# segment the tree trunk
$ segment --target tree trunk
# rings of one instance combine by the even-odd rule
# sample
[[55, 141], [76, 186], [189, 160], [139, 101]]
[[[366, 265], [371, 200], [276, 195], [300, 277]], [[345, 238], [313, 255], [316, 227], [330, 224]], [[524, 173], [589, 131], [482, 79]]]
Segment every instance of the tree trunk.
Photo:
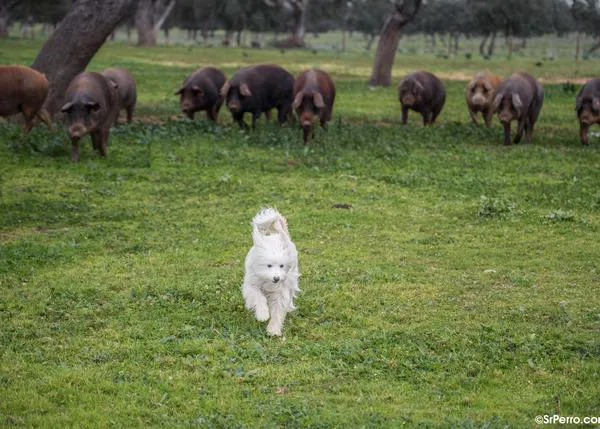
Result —
[[494, 52], [495, 46], [496, 37], [497, 33], [493, 31], [492, 36], [490, 42], [490, 43], [488, 46], [487, 53], [487, 57], [490, 58], [491, 58]]
[[307, 9], [308, 9], [309, 0], [297, 0], [292, 3], [293, 5], [293, 10], [292, 14], [293, 18], [293, 33], [292, 37], [297, 46], [303, 46], [306, 32], [305, 25]]
[[162, 12], [158, 12], [162, 4], [162, 0], [139, 0], [139, 5], [136, 13], [135, 20], [138, 36], [138, 46], [155, 46], [157, 42], [157, 36], [160, 29], [175, 5], [175, 0], [171, 0], [168, 5], [163, 8]]
[[485, 49], [485, 45], [489, 36], [489, 34], [485, 34], [485, 35], [480, 44], [479, 48], [479, 52], [482, 57], [486, 57]]
[[370, 34], [369, 37], [367, 44], [365, 48], [365, 50], [370, 51], [373, 43], [376, 37], [376, 35], [374, 34]]
[[57, 28], [46, 42], [32, 64], [33, 68], [45, 74], [50, 83], [49, 93], [44, 107], [52, 114], [56, 113], [62, 105], [64, 100], [64, 94], [68, 85], [77, 74], [83, 71], [117, 25], [132, 13], [138, 0], [77, 0]]
[[4, 5], [0, 6], [0, 38], [7, 38], [8, 36], [8, 28], [9, 24], [10, 16], [9, 10], [7, 5]]
[[454, 54], [455, 56], [458, 55], [459, 48], [459, 44], [460, 32], [459, 34], [458, 32], [454, 34]]
[[578, 62], [579, 60], [580, 50], [580, 46], [581, 32], [579, 31], [577, 31], [576, 40], [576, 46], [575, 57], [575, 61]]
[[137, 46], [155, 46], [157, 39], [154, 29], [154, 5], [153, 0], [140, 0], [139, 3], [135, 18], [135, 22], [138, 38]]
[[588, 56], [600, 48], [600, 42], [599, 42], [595, 44], [589, 49], [585, 52], [585, 56]]
[[369, 80], [369, 85], [376, 85], [389, 86], [391, 83], [391, 74], [393, 65], [399, 42], [401, 29], [415, 17], [421, 5], [421, 0], [415, 0], [413, 9], [409, 12], [405, 12], [406, 1], [404, 1], [400, 4], [396, 3], [394, 10], [386, 19], [381, 30], [371, 76]]
[[510, 27], [508, 28], [507, 37], [508, 59], [511, 59], [513, 51], [513, 34], [512, 27]]

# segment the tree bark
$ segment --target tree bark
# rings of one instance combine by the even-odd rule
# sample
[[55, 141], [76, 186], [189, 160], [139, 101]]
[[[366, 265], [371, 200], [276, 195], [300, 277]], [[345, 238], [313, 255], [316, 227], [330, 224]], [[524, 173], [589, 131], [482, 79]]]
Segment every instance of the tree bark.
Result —
[[479, 52], [482, 57], [486, 57], [485, 49], [485, 45], [489, 36], [489, 34], [485, 34], [485, 35], [480, 44], [479, 48]]
[[7, 38], [8, 36], [8, 28], [10, 17], [8, 7], [4, 6], [0, 6], [0, 38]]
[[138, 8], [135, 17], [135, 24], [138, 37], [138, 46], [156, 46], [157, 35], [154, 31], [154, 0], [140, 0]]
[[496, 32], [493, 32], [492, 35], [490, 42], [488, 46], [487, 53], [487, 57], [490, 58], [491, 58], [494, 52], [495, 47], [495, 43], [497, 34]]
[[577, 31], [576, 40], [576, 46], [575, 57], [575, 61], [577, 62], [579, 61], [580, 49], [581, 32], [579, 31]]
[[387, 17], [381, 30], [371, 76], [368, 83], [373, 86], [377, 85], [388, 86], [391, 84], [391, 73], [395, 57], [399, 42], [401, 29], [415, 17], [419, 10], [422, 2], [421, 0], [414, 0], [408, 3], [413, 3], [413, 8], [409, 11], [406, 0], [401, 2], [396, 2], [393, 12]]
[[171, 0], [163, 9], [161, 0], [139, 0], [139, 5], [135, 17], [135, 21], [138, 37], [138, 46], [156, 46], [158, 33], [160, 29], [175, 5], [175, 0]]
[[0, 38], [8, 38], [8, 32], [10, 21], [11, 10], [20, 3], [23, 1], [21, 0], [16, 0], [8, 1], [4, 0], [0, 6]]
[[63, 20], [44, 45], [34, 61], [31, 67], [45, 74], [50, 83], [49, 93], [44, 107], [53, 115], [59, 110], [63, 103], [65, 90], [73, 78], [85, 69], [93, 57], [119, 23], [134, 11], [134, 7], [138, 0], [77, 0]]

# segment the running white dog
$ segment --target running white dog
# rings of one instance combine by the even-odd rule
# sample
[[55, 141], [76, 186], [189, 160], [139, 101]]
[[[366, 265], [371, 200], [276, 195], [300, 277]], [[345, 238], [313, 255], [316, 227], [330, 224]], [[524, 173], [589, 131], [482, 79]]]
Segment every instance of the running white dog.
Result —
[[270, 335], [281, 336], [286, 314], [295, 308], [293, 300], [299, 290], [298, 285], [299, 274], [297, 252], [296, 248], [290, 237], [286, 219], [276, 210], [272, 208], [267, 208], [259, 211], [252, 221], [253, 233], [252, 231], [253, 245], [245, 259], [245, 276], [242, 291], [246, 308], [254, 311], [257, 320], [262, 321], [270, 320], [266, 330]]

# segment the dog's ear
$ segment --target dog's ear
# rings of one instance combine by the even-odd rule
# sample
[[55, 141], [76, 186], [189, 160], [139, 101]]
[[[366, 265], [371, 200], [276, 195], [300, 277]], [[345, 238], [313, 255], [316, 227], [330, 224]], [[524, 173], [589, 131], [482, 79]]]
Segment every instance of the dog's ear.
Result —
[[263, 236], [256, 225], [253, 225], [252, 236], [254, 245], [261, 245], [263, 242]]

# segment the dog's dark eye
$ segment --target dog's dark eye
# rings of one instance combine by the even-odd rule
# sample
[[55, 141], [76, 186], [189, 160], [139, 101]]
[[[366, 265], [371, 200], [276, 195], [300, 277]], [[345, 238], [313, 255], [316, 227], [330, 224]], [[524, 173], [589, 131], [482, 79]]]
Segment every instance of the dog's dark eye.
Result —
[[268, 264], [267, 267], [270, 268], [273, 266], [270, 264]]
[[284, 267], [283, 263], [281, 266], [280, 264], [280, 268], [283, 268]]

